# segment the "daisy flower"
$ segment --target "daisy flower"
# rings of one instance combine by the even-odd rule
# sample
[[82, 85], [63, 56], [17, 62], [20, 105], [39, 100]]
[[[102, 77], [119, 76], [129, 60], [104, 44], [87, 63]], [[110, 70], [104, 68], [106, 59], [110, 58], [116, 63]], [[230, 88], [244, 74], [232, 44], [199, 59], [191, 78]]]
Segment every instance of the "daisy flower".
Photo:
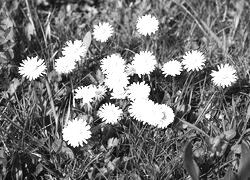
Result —
[[60, 74], [67, 74], [71, 72], [72, 72], [75, 67], [75, 63], [76, 65], [75, 61], [71, 61], [73, 60], [68, 56], [64, 56], [59, 58], [55, 61], [55, 70]]
[[125, 70], [125, 60], [118, 54], [114, 54], [110, 56], [108, 56], [108, 57], [101, 60], [101, 66], [100, 66], [102, 70], [103, 73], [106, 74], [112, 74], [118, 72], [118, 73], [126, 71]]
[[183, 67], [189, 71], [193, 70], [192, 71], [196, 70], [198, 71], [202, 69], [203, 67], [201, 66], [204, 66], [205, 58], [203, 54], [197, 50], [192, 50], [194, 51], [190, 51], [186, 53], [183, 57], [182, 64], [185, 66]]
[[63, 139], [68, 142], [71, 146], [76, 147], [80, 145], [81, 146], [83, 146], [83, 143], [87, 144], [87, 138], [88, 140], [91, 136], [90, 126], [88, 125], [87, 125], [86, 121], [81, 120], [83, 119], [77, 118], [72, 121], [68, 121], [68, 123], [64, 128], [62, 131], [63, 135]]
[[114, 88], [112, 91], [111, 95], [111, 99], [125, 99], [127, 97], [127, 93], [125, 89], [123, 88]]
[[74, 61], [78, 61], [83, 57], [85, 56], [87, 52], [87, 48], [86, 48], [81, 40], [75, 40], [74, 42], [70, 41], [68, 41], [66, 42], [66, 46], [63, 48], [62, 53], [65, 56]]
[[137, 100], [133, 101], [129, 107], [129, 109], [128, 111], [133, 118], [144, 123], [147, 123], [151, 125], [154, 123], [157, 114], [160, 115], [160, 113], [156, 113], [157, 110], [159, 110], [155, 108], [155, 104], [152, 100], [146, 99], [135, 99]]
[[134, 83], [129, 86], [127, 91], [128, 97], [129, 99], [133, 101], [137, 99], [148, 99], [148, 98], [150, 91], [150, 87], [146, 84], [144, 83], [146, 82], [141, 82], [143, 83]]
[[145, 36], [148, 35], [150, 35], [154, 33], [158, 30], [159, 23], [157, 19], [153, 16], [149, 15], [145, 15], [141, 17], [138, 20], [136, 27], [139, 33]]
[[118, 72], [114, 74], [107, 74], [105, 77], [104, 82], [107, 87], [111, 90], [114, 89], [126, 88], [129, 83], [127, 74], [126, 74], [123, 72], [119, 72], [118, 74]]
[[173, 76], [180, 75], [180, 74], [182, 70], [182, 65], [179, 61], [173, 60], [171, 61], [170, 61], [164, 64], [162, 68], [162, 70], [165, 75], [165, 77], [169, 75]]
[[103, 119], [106, 122], [104, 123], [109, 123], [113, 124], [117, 123], [118, 120], [120, 120], [123, 112], [120, 108], [116, 107], [114, 104], [106, 103], [105, 104], [101, 106], [97, 113], [99, 117]]
[[90, 107], [90, 103], [93, 102], [94, 97], [95, 98], [97, 89], [94, 85], [90, 85], [88, 86], [84, 86], [86, 87], [81, 86], [76, 89], [75, 92], [76, 92], [75, 95], [75, 99], [81, 99], [82, 103], [82, 105], [83, 105], [87, 104], [88, 106], [89, 107]]
[[236, 71], [233, 67], [228, 64], [223, 65], [222, 63], [222, 65], [218, 65], [218, 71], [214, 71], [214, 69], [211, 74], [213, 83], [217, 86], [221, 86], [222, 88], [230, 86], [233, 83], [237, 80]]
[[142, 51], [138, 54], [135, 54], [134, 60], [132, 62], [132, 66], [135, 70], [136, 71], [135, 73], [139, 75], [150, 74], [155, 68], [156, 62], [157, 64], [155, 57], [151, 52], [147, 51]]
[[155, 119], [157, 120], [156, 122], [156, 126], [160, 128], [167, 128], [168, 125], [174, 121], [175, 116], [173, 111], [172, 108], [171, 108], [165, 104], [158, 104], [158, 107], [161, 111], [161, 118]]
[[27, 59], [23, 60], [20, 67], [19, 68], [19, 73], [23, 76], [27, 78], [31, 81], [32, 80], [34, 80], [40, 76], [47, 73], [45, 73], [46, 67], [44, 61], [36, 56], [37, 57], [30, 57], [32, 58], [27, 57]]
[[98, 25], [94, 25], [93, 37], [98, 41], [102, 42], [106, 42], [109, 37], [113, 34], [113, 28], [109, 23], [103, 22], [105, 23], [99, 23]]
[[149, 107], [152, 107], [152, 104], [149, 103], [149, 100], [143, 99], [139, 99], [135, 101], [132, 101], [130, 107], [129, 105], [128, 112], [131, 114], [129, 115], [135, 119], [135, 120], [140, 121], [147, 124], [148, 120], [143, 112], [143, 111], [146, 112], [145, 109], [149, 109]]

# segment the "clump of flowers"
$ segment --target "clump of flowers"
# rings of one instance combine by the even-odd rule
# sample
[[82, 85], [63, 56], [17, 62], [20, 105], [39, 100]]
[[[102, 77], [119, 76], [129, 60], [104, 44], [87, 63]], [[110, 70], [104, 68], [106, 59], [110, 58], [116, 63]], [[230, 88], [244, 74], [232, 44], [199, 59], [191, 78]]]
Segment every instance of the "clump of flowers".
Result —
[[217, 86], [219, 86], [223, 88], [229, 86], [237, 80], [236, 71], [233, 67], [228, 64], [223, 65], [222, 63], [222, 65], [218, 65], [218, 71], [214, 71], [214, 69], [211, 74], [213, 83]]
[[122, 116], [122, 112], [123, 113], [121, 109], [117, 107], [113, 104], [109, 103], [105, 103], [107, 104], [102, 105], [99, 110], [97, 114], [98, 114], [98, 116], [104, 120], [106, 124], [107, 123], [114, 124], [118, 122], [118, 120], [120, 120]]
[[135, 70], [135, 73], [139, 75], [142, 75], [149, 74], [154, 70], [157, 63], [156, 60], [155, 56], [150, 52], [148, 51], [142, 51], [138, 54], [135, 54], [135, 55], [132, 62], [132, 66]]
[[118, 54], [114, 54], [110, 56], [101, 60], [101, 67], [102, 71], [105, 76], [104, 81], [105, 85], [111, 90], [113, 91], [112, 95], [114, 96], [112, 97], [123, 98], [121, 99], [125, 98], [124, 93], [125, 90], [128, 84], [129, 84], [128, 77], [127, 73], [125, 72], [126, 64], [125, 60]]
[[71, 146], [76, 147], [80, 145], [81, 146], [83, 146], [85, 142], [86, 145], [87, 143], [87, 138], [88, 140], [91, 136], [90, 126], [86, 124], [88, 123], [82, 119], [78, 118], [75, 119], [71, 121], [68, 121], [68, 123], [64, 128], [62, 131], [63, 135], [63, 139], [68, 142]]
[[103, 42], [105, 42], [112, 36], [113, 32], [113, 28], [109, 23], [105, 22], [103, 23], [99, 23], [98, 25], [94, 25], [93, 37], [98, 41]]
[[85, 46], [83, 41], [79, 40], [74, 40], [76, 41], [67, 41], [65, 46], [62, 51], [63, 56], [59, 58], [55, 61], [55, 69], [59, 74], [64, 73], [62, 74], [67, 74], [71, 72], [72, 72], [75, 67], [77, 61], [81, 60], [82, 57], [86, 56], [87, 50], [87, 49]]
[[46, 74], [46, 67], [44, 61], [36, 56], [37, 57], [30, 57], [32, 58], [27, 57], [27, 59], [23, 60], [20, 67], [19, 68], [19, 73], [23, 76], [29, 79], [30, 81], [33, 80], [37, 79], [38, 77], [44, 75], [42, 74]]
[[182, 65], [179, 61], [173, 60], [171, 61], [170, 61], [164, 64], [162, 68], [163, 74], [165, 74], [165, 76], [171, 75], [172, 76], [180, 75], [180, 74], [182, 70]]
[[139, 33], [145, 36], [148, 35], [150, 35], [154, 33], [158, 30], [159, 23], [157, 19], [153, 16], [152, 17], [149, 13], [148, 15], [145, 15], [139, 18], [137, 23], [136, 27]]
[[131, 116], [135, 118], [137, 120], [147, 124], [155, 126], [159, 128], [166, 128], [169, 124], [173, 122], [175, 116], [172, 109], [168, 106], [164, 104], [161, 104], [155, 103], [151, 100], [147, 99], [136, 99], [136, 100], [132, 102], [129, 108], [129, 112]]
[[202, 69], [204, 65], [205, 61], [205, 58], [203, 54], [197, 50], [192, 50], [194, 51], [190, 51], [186, 53], [183, 57], [182, 64], [183, 64], [185, 69], [187, 69], [187, 71], [192, 71], [196, 70], [198, 71]]

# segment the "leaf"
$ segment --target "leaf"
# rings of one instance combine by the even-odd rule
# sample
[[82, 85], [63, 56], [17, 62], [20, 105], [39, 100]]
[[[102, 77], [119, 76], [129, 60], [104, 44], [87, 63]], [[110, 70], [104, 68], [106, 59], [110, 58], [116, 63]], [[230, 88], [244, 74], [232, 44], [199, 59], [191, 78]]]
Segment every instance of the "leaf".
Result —
[[114, 158], [116, 159], [112, 160], [112, 162], [110, 161], [108, 162], [107, 167], [109, 169], [112, 171], [114, 171], [117, 165], [117, 164], [120, 160], [121, 159], [117, 157], [118, 158]]
[[50, 22], [48, 22], [45, 26], [45, 35], [46, 39], [50, 40], [51, 38], [51, 29]]
[[98, 68], [95, 73], [95, 76], [98, 82], [98, 84], [102, 84], [104, 81], [104, 75], [100, 69]]
[[184, 153], [184, 167], [192, 178], [192, 180], [199, 180], [199, 174], [200, 172], [198, 166], [194, 160], [193, 158], [192, 147], [191, 142], [189, 142], [186, 146]]
[[108, 145], [107, 149], [108, 149], [118, 146], [119, 141], [118, 138], [117, 138], [111, 137], [113, 138], [109, 138], [107, 143]]
[[141, 177], [135, 172], [134, 172], [130, 174], [130, 178], [133, 180], [141, 180]]
[[58, 153], [63, 153], [67, 155], [70, 159], [74, 159], [74, 154], [72, 150], [66, 146], [66, 143], [60, 139], [56, 139], [52, 145], [53, 152], [54, 151]]
[[78, 60], [79, 65], [83, 64], [84, 62], [83, 58], [85, 58], [88, 50], [91, 43], [91, 38], [92, 40], [91, 35], [91, 33], [89, 32], [87, 32], [84, 37], [83, 40], [82, 45], [84, 49], [84, 51], [82, 55], [81, 56], [82, 58], [79, 62]]
[[61, 150], [62, 153], [66, 154], [69, 158], [73, 160], [74, 158], [74, 153], [73, 152], [69, 147], [63, 146]]
[[30, 41], [31, 40], [31, 36], [36, 34], [35, 28], [33, 24], [29, 22], [29, 23], [26, 24], [25, 28], [25, 32], [26, 38]]
[[36, 169], [34, 173], [32, 174], [36, 177], [43, 171], [43, 167], [41, 163], [39, 163], [36, 167]]
[[240, 154], [241, 152], [241, 146], [238, 144], [236, 144], [231, 147], [231, 151], [232, 151], [236, 154]]
[[225, 131], [224, 135], [225, 133], [225, 137], [228, 141], [229, 140], [233, 139], [236, 135], [236, 133], [235, 129], [229, 129], [231, 130]]
[[237, 180], [237, 175], [233, 172], [231, 168], [229, 168], [225, 176], [221, 179], [219, 180]]
[[91, 33], [89, 30], [85, 35], [83, 39], [83, 43], [87, 50], [88, 50], [89, 47], [91, 43], [92, 37], [91, 38]]
[[62, 146], [63, 141], [61, 139], [57, 139], [53, 142], [52, 146], [52, 150], [55, 152], [59, 152], [61, 149], [63, 145]]
[[9, 86], [8, 92], [10, 95], [11, 96], [15, 93], [17, 88], [21, 83], [19, 80], [20, 79], [14, 78]]
[[241, 148], [241, 158], [238, 171], [238, 176], [240, 180], [247, 180], [250, 175], [249, 166], [250, 168], [250, 151], [248, 146], [246, 142], [244, 141], [242, 141]]
[[19, 2], [16, 0], [12, 0], [12, 1], [9, 8], [9, 13], [11, 13], [15, 11], [15, 9], [16, 11], [19, 5]]

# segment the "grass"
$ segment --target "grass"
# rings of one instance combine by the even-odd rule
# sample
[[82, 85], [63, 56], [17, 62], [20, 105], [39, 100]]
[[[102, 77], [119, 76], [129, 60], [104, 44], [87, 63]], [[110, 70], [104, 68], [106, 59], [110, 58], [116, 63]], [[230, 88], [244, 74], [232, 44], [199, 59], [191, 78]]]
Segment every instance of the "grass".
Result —
[[[7, 179], [146, 179], [190, 179], [189, 173], [183, 167], [184, 148], [188, 142], [192, 141], [194, 158], [200, 169], [200, 179], [218, 179], [224, 177], [229, 167], [236, 173], [239, 168], [240, 157], [242, 157], [240, 145], [243, 140], [249, 144], [250, 97], [249, 92], [250, 87], [249, 78], [250, 74], [249, 31], [249, 3], [243, 0], [235, 1], [187, 1], [183, 0], [177, 1], [130, 1], [121, 0], [117, 1], [89, 1], [78, 5], [73, 3], [57, 4], [46, 7], [37, 6], [33, 1], [22, 0], [9, 16], [16, 22], [15, 33], [14, 59], [10, 60], [8, 66], [2, 64], [5, 68], [1, 75], [2, 81], [0, 104], [0, 165], [2, 173], [1, 177]], [[186, 51], [198, 49], [204, 53], [207, 59], [205, 68], [200, 72], [189, 73], [185, 72], [174, 78], [162, 76], [160, 70], [156, 69], [146, 80], [151, 87], [150, 99], [156, 102], [169, 104], [176, 114], [175, 121], [167, 128], [161, 130], [134, 120], [126, 114], [119, 124], [113, 125], [104, 125], [96, 115], [99, 105], [91, 112], [87, 112], [72, 100], [72, 90], [82, 85], [98, 82], [98, 72], [101, 59], [114, 53], [120, 53], [124, 59], [131, 60], [134, 54], [145, 49], [149, 49], [155, 54], [159, 64], [163, 64], [172, 59], [180, 59]], [[106, 43], [102, 43], [92, 40], [89, 50], [84, 62], [69, 76], [64, 75], [59, 76], [52, 71], [54, 60], [60, 56], [60, 51], [67, 40], [82, 39], [88, 31], [92, 31], [93, 25], [102, 21], [109, 21], [116, 29], [114, 37]], [[63, 141], [61, 132], [65, 121], [69, 118], [73, 118], [80, 114], [85, 114], [91, 127], [92, 135], [85, 146], [74, 148]], [[33, 55], [37, 55], [45, 60], [49, 73], [47, 80], [40, 79], [29, 83], [16, 72], [21, 60]], [[237, 71], [238, 81], [232, 86], [221, 90], [212, 84], [210, 73], [220, 63], [228, 63], [234, 66]], [[160, 22], [159, 31], [146, 42], [136, 31], [135, 26], [137, 18], [148, 13], [153, 14]], [[28, 40], [27, 31], [27, 23], [34, 23], [36, 33]], [[118, 138], [118, 146], [110, 147], [110, 138]], [[133, 76], [132, 81], [136, 81], [139, 77]], [[109, 102], [108, 97], [100, 103]], [[128, 108], [126, 104], [121, 103], [124, 109]], [[10, 12], [9, 8], [3, 9]]]

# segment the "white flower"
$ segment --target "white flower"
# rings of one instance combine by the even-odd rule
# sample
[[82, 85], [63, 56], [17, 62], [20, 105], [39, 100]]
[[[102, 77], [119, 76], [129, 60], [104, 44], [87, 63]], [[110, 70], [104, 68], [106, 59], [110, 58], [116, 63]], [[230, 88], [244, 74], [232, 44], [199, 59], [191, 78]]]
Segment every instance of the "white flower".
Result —
[[173, 60], [171, 61], [170, 61], [164, 64], [162, 68], [162, 70], [165, 75], [165, 77], [169, 75], [173, 76], [180, 75], [180, 74], [182, 70], [182, 65], [179, 61]]
[[133, 101], [129, 107], [129, 109], [128, 111], [132, 117], [136, 118], [135, 119], [144, 123], [148, 123], [148, 124], [152, 125], [155, 120], [157, 114], [155, 112], [156, 108], [155, 107], [155, 103], [152, 101], [148, 99], [135, 99], [137, 100]]
[[80, 58], [85, 56], [87, 52], [87, 48], [86, 48], [81, 40], [75, 40], [74, 42], [70, 41], [68, 41], [67, 40], [66, 45], [63, 49], [62, 54], [67, 57], [73, 61], [78, 61], [82, 59]]
[[126, 74], [123, 72], [118, 72], [114, 74], [107, 74], [105, 77], [104, 82], [105, 84], [110, 90], [115, 89], [126, 88], [129, 83], [127, 74]]
[[134, 68], [136, 72], [135, 73], [139, 75], [149, 74], [151, 72], [155, 69], [156, 61], [155, 57], [151, 52], [147, 51], [142, 51], [138, 54], [136, 54], [132, 63], [132, 67]]
[[148, 99], [148, 98], [150, 91], [150, 87], [146, 84], [144, 83], [146, 82], [141, 82], [143, 83], [134, 83], [129, 86], [128, 85], [127, 95], [128, 93], [128, 98], [133, 101], [137, 99]]
[[118, 54], [111, 54], [113, 55], [109, 56], [108, 57], [101, 60], [101, 66], [100, 66], [102, 70], [103, 73], [106, 74], [111, 74], [123, 72], [125, 71], [125, 60]]
[[194, 51], [190, 51], [186, 53], [183, 57], [182, 63], [184, 66], [184, 68], [188, 70], [189, 71], [193, 70], [191, 71], [197, 70], [197, 71], [202, 69], [204, 65], [205, 59], [204, 55], [200, 52], [196, 50], [192, 50]]
[[173, 111], [172, 108], [171, 108], [168, 106], [164, 104], [159, 104], [158, 107], [161, 111], [161, 117], [157, 119], [156, 119], [155, 123], [156, 121], [156, 126], [160, 128], [167, 128], [168, 125], [174, 121], [175, 116]]
[[81, 120], [83, 119], [77, 118], [72, 121], [68, 121], [68, 123], [64, 128], [62, 131], [63, 135], [63, 139], [68, 142], [71, 146], [76, 147], [80, 145], [81, 146], [83, 145], [83, 141], [86, 145], [87, 143], [87, 138], [88, 140], [91, 136], [90, 126], [88, 125], [87, 125], [86, 121]]
[[145, 15], [138, 19], [138, 21], [136, 27], [139, 33], [146, 36], [146, 35], [150, 35], [154, 33], [158, 30], [159, 23], [157, 19], [153, 16], [149, 15]]
[[121, 109], [115, 106], [114, 104], [107, 103], [103, 105], [102, 105], [98, 111], [98, 113], [97, 113], [99, 117], [103, 119], [106, 122], [104, 123], [109, 123], [113, 124], [117, 123], [117, 121], [121, 119], [122, 113], [123, 113]]
[[76, 89], [75, 92], [76, 92], [75, 95], [75, 99], [81, 99], [82, 103], [82, 105], [83, 105], [87, 104], [88, 106], [89, 107], [90, 107], [90, 103], [94, 101], [93, 100], [96, 95], [96, 93], [95, 93], [97, 89], [95, 86], [91, 85], [87, 86], [84, 86], [86, 87], [81, 86]]
[[122, 87], [123, 88], [116, 87], [118, 88], [113, 88], [111, 95], [111, 99], [125, 99], [127, 97], [127, 93], [125, 89]]
[[59, 74], [64, 73], [62, 74], [67, 74], [71, 72], [72, 72], [75, 67], [75, 63], [76, 65], [75, 61], [74, 61], [68, 56], [63, 56], [59, 58], [55, 61], [55, 69]]
[[105, 23], [105, 22], [103, 23], [99, 23], [99, 25], [94, 25], [94, 29], [93, 34], [94, 38], [98, 41], [103, 42], [107, 41], [107, 40], [113, 33], [113, 28], [109, 23]]
[[219, 66], [218, 67], [218, 71], [214, 71], [214, 69], [211, 74], [213, 83], [217, 86], [220, 86], [224, 88], [225, 87], [229, 86], [237, 80], [236, 71], [233, 67], [228, 64], [223, 65]]
[[35, 79], [44, 74], [45, 74], [46, 67], [43, 60], [38, 58], [37, 56], [35, 57], [30, 57], [32, 58], [27, 57], [27, 59], [22, 61], [21, 66], [19, 68], [19, 72], [22, 76], [27, 77], [30, 81]]

